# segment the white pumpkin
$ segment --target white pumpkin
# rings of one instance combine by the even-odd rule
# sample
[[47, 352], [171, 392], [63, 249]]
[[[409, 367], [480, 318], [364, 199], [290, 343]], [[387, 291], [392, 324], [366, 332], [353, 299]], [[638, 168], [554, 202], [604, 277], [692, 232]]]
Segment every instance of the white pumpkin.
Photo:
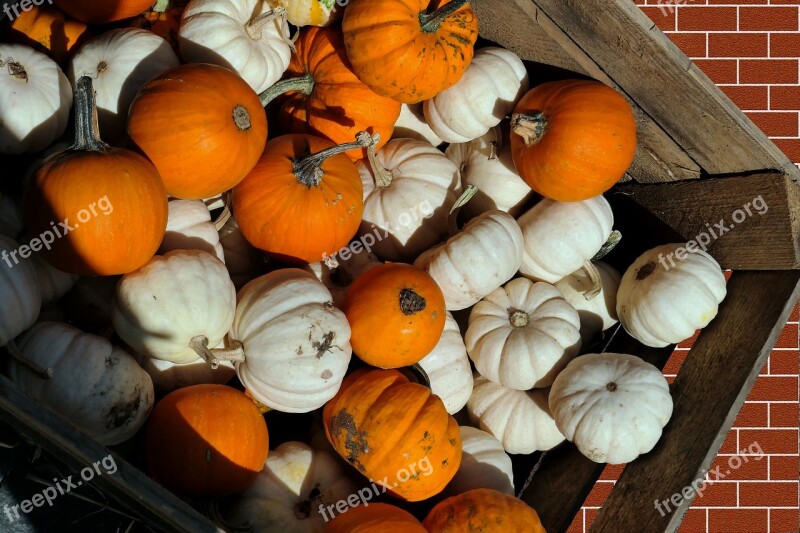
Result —
[[17, 239], [23, 231], [23, 225], [21, 212], [17, 203], [13, 197], [6, 193], [0, 191], [0, 235], [4, 235], [12, 239]]
[[104, 140], [112, 144], [121, 144], [125, 140], [128, 111], [131, 103], [141, 87], [163, 72], [180, 64], [179, 60], [169, 43], [161, 37], [147, 30], [136, 28], [120, 28], [105, 32], [84, 44], [71, 59], [67, 68], [67, 74], [74, 88], [80, 76], [91, 76], [96, 94], [100, 131]]
[[266, 269], [265, 257], [246, 240], [234, 216], [231, 217], [219, 231], [219, 242], [223, 249], [225, 260], [225, 265], [237, 290], [242, 288], [245, 284], [263, 274]]
[[458, 233], [446, 242], [425, 252], [413, 264], [428, 272], [440, 286], [444, 295], [447, 309], [453, 311], [470, 307], [514, 276], [521, 264], [523, 249], [523, 237], [520, 229], [513, 217], [503, 211], [488, 211], [473, 219]]
[[408, 138], [430, 143], [433, 146], [440, 146], [443, 142], [432, 130], [425, 120], [423, 112], [423, 102], [413, 104], [402, 104], [399, 117], [395, 124], [392, 137], [393, 139]]
[[42, 302], [43, 305], [53, 303], [58, 300], [71, 290], [79, 278], [79, 276], [61, 271], [52, 266], [35, 253], [32, 259], [32, 264], [36, 271]]
[[409, 261], [447, 236], [449, 212], [460, 195], [460, 176], [457, 166], [437, 149], [426, 142], [409, 139], [393, 139], [374, 155], [370, 150], [370, 157], [357, 163], [363, 186], [365, 208], [359, 234], [365, 238], [374, 237], [373, 251], [380, 259], [394, 261]]
[[36, 325], [19, 339], [18, 346], [22, 358], [38, 366], [52, 370], [52, 378], [45, 379], [31, 371], [28, 367], [12, 359], [10, 367], [10, 377], [29, 396], [54, 410], [75, 426], [104, 445], [115, 445], [131, 438], [145, 422], [153, 406], [154, 396], [152, 381], [148, 375], [137, 363], [133, 357], [104, 338], [83, 332], [67, 324], [50, 322], [44, 322]]
[[694, 251], [687, 252], [686, 244], [675, 243], [659, 246], [644, 253], [630, 266], [623, 276], [618, 290], [616, 308], [621, 324], [630, 335], [647, 346], [660, 347], [678, 343], [691, 337], [696, 330], [704, 328], [717, 314], [719, 305], [726, 296], [726, 280], [718, 263], [707, 253], [694, 247]]
[[327, 452], [315, 450], [306, 444], [292, 441], [282, 444], [269, 453], [265, 466], [254, 482], [240, 497], [232, 510], [225, 518], [226, 525], [236, 530], [245, 529], [254, 533], [322, 533], [326, 523], [325, 517], [320, 512], [320, 506], [334, 505], [357, 491], [360, 487], [348, 478], [339, 461]]
[[288, 22], [297, 27], [312, 26], [327, 26], [340, 19], [343, 12], [343, 5], [347, 5], [341, 0], [269, 0], [272, 7], [282, 7], [286, 9], [286, 15]]
[[184, 249], [191, 249], [202, 250], [215, 256], [225, 263], [224, 251], [220, 241], [219, 233], [211, 219], [211, 213], [203, 201], [197, 200], [175, 200], [168, 202], [168, 221], [166, 231], [158, 252], [160, 255], [173, 250]]
[[621, 280], [621, 276], [614, 268], [603, 262], [595, 262], [594, 265], [599, 276], [599, 291], [594, 297], [589, 297], [594, 288], [594, 282], [591, 275], [586, 269], [582, 268], [559, 281], [555, 285], [562, 294], [567, 302], [577, 310], [580, 318], [580, 330], [582, 341], [584, 346], [599, 333], [608, 329], [618, 323], [618, 318], [616, 310], [617, 293]]
[[[224, 360], [215, 368], [210, 365], [201, 356], [191, 363], [178, 364], [141, 355], [136, 353], [137, 361], [150, 376], [156, 392], [163, 395], [177, 389], [198, 384], [227, 384], [235, 375], [235, 369], [233, 363]], [[225, 348], [224, 342], [215, 348]]]
[[519, 218], [518, 222], [524, 236], [525, 251], [519, 273], [533, 280], [554, 283], [582, 267], [597, 254], [611, 235], [614, 219], [610, 205], [604, 197], [599, 196], [579, 202], [559, 202], [544, 198]]
[[463, 493], [473, 489], [486, 488], [514, 496], [513, 472], [511, 459], [505, 451], [501, 442], [489, 433], [469, 426], [459, 426], [462, 445], [462, 459], [457, 473], [441, 493], [446, 496], [451, 496]]
[[334, 305], [339, 308], [343, 308], [344, 302], [348, 288], [356, 279], [372, 268], [383, 263], [375, 255], [362, 249], [359, 253], [351, 254], [345, 259], [337, 255], [335, 265], [324, 262], [318, 262], [305, 265], [303, 269], [313, 274], [331, 293]]
[[215, 64], [234, 70], [258, 93], [263, 92], [280, 79], [288, 67], [292, 51], [288, 25], [280, 10], [273, 10], [268, 3], [262, 0], [192, 0], [183, 12], [178, 38], [181, 55], [186, 62]]
[[0, 302], [0, 346], [3, 346], [34, 324], [40, 311], [42, 302], [36, 269], [31, 259], [20, 258], [19, 251], [19, 244], [4, 235], [0, 235]]
[[579, 315], [554, 286], [543, 282], [534, 283], [525, 278], [517, 278], [489, 294], [472, 308], [465, 337], [467, 350], [478, 371], [488, 379], [509, 388], [523, 390], [550, 386], [559, 371], [578, 354], [581, 344]]
[[462, 212], [470, 219], [486, 211], [493, 210], [505, 211], [515, 217], [519, 215], [524, 206], [532, 195], [532, 190], [521, 178], [517, 172], [511, 154], [510, 143], [505, 137], [501, 127], [494, 127], [486, 134], [468, 143], [450, 144], [445, 153], [460, 169], [462, 177], [462, 186], [466, 188], [471, 185], [478, 189], [477, 193], [463, 208]]
[[56, 63], [46, 55], [24, 45], [0, 43], [0, 154], [17, 154], [37, 152], [47, 147], [63, 134], [67, 126], [73, 97], [73, 93], [67, 78]]
[[424, 102], [424, 114], [427, 123], [438, 137], [449, 143], [465, 143], [484, 135], [512, 112], [518, 100], [528, 91], [529, 83], [527, 70], [521, 59], [514, 53], [499, 47], [486, 47], [476, 51], [471, 63], [460, 80], [456, 84]]
[[445, 327], [439, 341], [430, 353], [417, 363], [427, 374], [431, 390], [436, 395], [442, 400], [448, 413], [455, 414], [465, 406], [471, 394], [473, 386], [473, 380], [472, 371], [466, 349], [458, 324], [450, 312], [447, 312]]
[[559, 430], [571, 441], [575, 443], [580, 452], [593, 461], [600, 463], [618, 464], [630, 462], [641, 454], [649, 452], [655, 446], [672, 414], [673, 404], [667, 381], [659, 369], [635, 356], [626, 354], [606, 353], [584, 355], [573, 360], [556, 379], [550, 391], [549, 404]]
[[192, 346], [194, 340], [205, 336], [208, 346], [218, 346], [232, 325], [235, 310], [236, 291], [222, 262], [206, 252], [195, 250], [177, 250], [154, 258], [142, 268], [122, 277], [118, 284], [112, 314], [112, 322], [117, 333], [132, 349], [144, 355], [180, 364], [195, 362], [199, 354]]
[[285, 412], [309, 412], [322, 406], [335, 395], [341, 384], [351, 358], [350, 327], [344, 314], [333, 306], [330, 292], [311, 274], [299, 269], [291, 268], [278, 270], [253, 280], [240, 290], [233, 324], [230, 331], [230, 339], [241, 342], [244, 348], [245, 360], [236, 364], [237, 375], [252, 396], [272, 409]]
[[502, 444], [506, 452], [514, 454], [529, 454], [535, 451], [547, 451], [564, 442], [565, 438], [557, 427], [548, 407], [548, 397], [549, 389], [536, 389], [528, 391], [522, 391], [506, 388], [481, 376], [476, 376], [474, 389], [467, 406], [468, 415], [472, 423], [497, 438]]

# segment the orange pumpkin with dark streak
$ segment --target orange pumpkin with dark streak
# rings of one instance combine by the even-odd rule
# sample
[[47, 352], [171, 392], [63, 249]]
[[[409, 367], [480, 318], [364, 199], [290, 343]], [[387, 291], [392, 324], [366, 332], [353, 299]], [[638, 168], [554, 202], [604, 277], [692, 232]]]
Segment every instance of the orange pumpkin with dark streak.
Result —
[[406, 511], [395, 506], [383, 503], [369, 503], [368, 506], [359, 506], [349, 509], [344, 514], [339, 514], [325, 526], [324, 533], [385, 533], [389, 531], [396, 531], [400, 533], [427, 533], [427, 531], [415, 517]]
[[13, 19], [8, 28], [2, 31], [2, 39], [11, 42], [28, 45], [51, 56], [58, 63], [63, 63], [72, 51], [89, 37], [91, 33], [87, 25], [83, 22], [70, 17], [54, 6], [45, 4], [40, 6], [34, 6], [29, 11], [21, 10], [19, 16]]
[[429, 533], [460, 533], [468, 531], [487, 533], [547, 533], [535, 510], [516, 497], [491, 489], [474, 489], [441, 501], [431, 510], [423, 522], [423, 525]]
[[133, 17], [144, 12], [153, 5], [154, 0], [59, 0], [58, 5], [63, 11], [75, 18], [93, 24], [103, 24]]

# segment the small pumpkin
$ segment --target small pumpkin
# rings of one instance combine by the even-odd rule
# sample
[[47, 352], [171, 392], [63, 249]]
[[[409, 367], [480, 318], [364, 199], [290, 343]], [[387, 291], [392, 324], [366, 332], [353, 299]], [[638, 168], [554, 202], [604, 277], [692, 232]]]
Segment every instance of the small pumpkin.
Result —
[[[347, 54], [359, 79], [379, 95], [386, 96], [403, 103], [417, 103], [430, 98], [452, 86], [461, 78], [472, 60], [478, 33], [478, 21], [467, 0], [415, 0], [409, 1], [387, 0], [350, 0], [344, 15], [342, 26]], [[377, 43], [393, 43], [376, 52]]]
[[342, 0], [268, 0], [273, 8], [278, 7], [282, 7], [286, 9], [286, 16], [289, 23], [297, 27], [312, 26], [327, 26], [335, 22], [340, 19], [343, 12], [343, 5]]
[[74, 18], [93, 24], [103, 24], [133, 17], [144, 12], [153, 4], [153, 0], [106, 0], [99, 3], [95, 0], [59, 0], [58, 7]]
[[203, 384], [177, 389], [160, 400], [151, 414], [145, 440], [145, 451], [148, 473], [159, 483], [169, 489], [182, 494], [209, 496], [240, 492], [248, 487], [263, 468], [269, 452], [269, 439], [267, 427], [262, 414], [253, 402], [242, 393], [224, 385]]
[[636, 124], [630, 104], [620, 93], [608, 86], [593, 80], [564, 80], [541, 84], [530, 91], [518, 102], [513, 114], [511, 142], [513, 159], [520, 175], [533, 190], [550, 199], [565, 202], [586, 200], [604, 193], [623, 177], [633, 160], [636, 149]]
[[351, 342], [354, 351], [359, 358], [371, 365], [384, 368], [397, 368], [414, 364], [431, 352], [441, 338], [446, 319], [444, 296], [435, 281], [425, 272], [409, 265], [398, 263], [388, 263], [374, 267], [357, 279], [348, 290], [343, 310], [352, 329]]
[[175, 52], [179, 50], [178, 35], [182, 15], [189, 0], [156, 0], [152, 7], [137, 17], [131, 20], [129, 26], [146, 30], [151, 32], [167, 41]]
[[326, 435], [336, 451], [360, 472], [402, 499], [409, 501], [421, 501], [439, 493], [455, 475], [461, 460], [461, 442], [457, 423], [447, 412], [441, 400], [425, 386], [411, 382], [398, 370], [376, 370], [362, 369], [348, 376], [336, 396], [324, 406], [322, 417]]
[[590, 297], [594, 287], [594, 281], [591, 274], [582, 268], [564, 278], [555, 284], [567, 302], [577, 310], [580, 318], [580, 330], [583, 346], [587, 346], [589, 342], [599, 333], [608, 329], [618, 323], [618, 318], [616, 309], [617, 293], [622, 277], [614, 268], [603, 262], [595, 262], [594, 266], [599, 274], [599, 291], [595, 296]]
[[0, 346], [4, 346], [34, 324], [40, 312], [42, 301], [36, 268], [32, 261], [23, 257], [19, 257], [20, 245], [8, 237], [0, 234], [0, 298], [4, 303], [0, 308]]
[[399, 531], [403, 533], [427, 533], [427, 531], [413, 515], [403, 509], [384, 503], [369, 503], [369, 504], [356, 506], [337, 516], [325, 527], [324, 533], [383, 533], [387, 531]]
[[456, 475], [442, 493], [449, 496], [463, 493], [473, 489], [484, 488], [492, 489], [505, 494], [514, 495], [512, 460], [504, 450], [502, 443], [489, 433], [479, 429], [468, 426], [459, 426], [462, 443], [462, 462]]
[[425, 120], [423, 109], [423, 103], [415, 104], [402, 104], [400, 115], [396, 121], [393, 136], [394, 139], [409, 138], [430, 143], [433, 146], [440, 146], [444, 141], [437, 136], [430, 127]]
[[252, 170], [264, 148], [267, 136], [266, 118], [257, 96], [238, 75], [222, 67], [206, 64], [189, 64], [170, 69], [144, 85], [135, 97], [129, 112], [128, 133], [134, 142], [154, 164], [163, 179], [169, 194], [180, 199], [200, 199], [213, 196], [234, 187]]
[[651, 450], [661, 437], [662, 429], [668, 422], [672, 414], [673, 404], [666, 379], [658, 368], [633, 355], [612, 353], [584, 355], [573, 360], [556, 379], [550, 392], [549, 405], [559, 430], [576, 445], [579, 451], [594, 462], [614, 464], [626, 463]]
[[69, 16], [52, 4], [32, 5], [28, 10], [20, 10], [19, 16], [11, 20], [9, 27], [2, 33], [4, 40], [29, 46], [52, 57], [58, 64], [63, 64], [71, 52], [87, 38], [91, 32], [86, 24]]
[[471, 394], [473, 386], [473, 375], [466, 348], [458, 324], [450, 312], [446, 312], [446, 317], [444, 330], [437, 344], [418, 364], [427, 375], [431, 391], [441, 398], [449, 414], [454, 415], [465, 406]]
[[674, 243], [660, 246], [647, 251], [637, 258], [623, 275], [617, 295], [616, 311], [622, 325], [631, 336], [648, 346], [661, 347], [681, 342], [691, 337], [696, 330], [704, 328], [717, 314], [719, 305], [726, 296], [726, 280], [718, 263], [707, 253], [695, 247], [691, 252], [685, 244]]
[[302, 268], [313, 274], [331, 293], [334, 305], [341, 309], [344, 305], [346, 293], [355, 280], [372, 268], [383, 263], [375, 255], [361, 248], [357, 253], [348, 254], [347, 258], [337, 256], [335, 262], [323, 261], [312, 263]]
[[480, 531], [486, 533], [506, 533], [511, 532], [546, 533], [535, 510], [513, 496], [490, 489], [480, 489], [472, 490], [449, 498], [436, 505], [428, 514], [422, 524], [429, 533], [455, 533], [465, 531]]
[[196, 249], [210, 253], [225, 263], [224, 249], [220, 243], [220, 234], [211, 220], [211, 215], [205, 204], [198, 200], [171, 200], [168, 205], [168, 219], [166, 231], [158, 252], [164, 254], [170, 251], [180, 249]]

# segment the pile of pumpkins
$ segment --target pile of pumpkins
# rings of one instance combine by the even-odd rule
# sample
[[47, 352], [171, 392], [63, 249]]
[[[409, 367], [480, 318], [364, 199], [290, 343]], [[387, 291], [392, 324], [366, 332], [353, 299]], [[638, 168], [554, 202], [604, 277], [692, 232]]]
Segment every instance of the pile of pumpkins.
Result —
[[[5, 346], [8, 376], [24, 391], [103, 444], [116, 445], [144, 432], [148, 474], [182, 497], [237, 495], [220, 521], [255, 531], [380, 531], [393, 524], [407, 531], [543, 531], [534, 510], [515, 498], [510, 454], [530, 454], [571, 441], [592, 461], [624, 464], [653, 449], [673, 411], [668, 385], [660, 371], [633, 354], [585, 353], [601, 335], [618, 323], [645, 346], [664, 347], [690, 337], [713, 319], [726, 292], [723, 271], [709, 254], [670, 243], [643, 253], [622, 275], [600, 260], [619, 238], [605, 193], [624, 176], [636, 152], [636, 123], [628, 100], [611, 87], [588, 79], [535, 83], [516, 54], [493, 45], [475, 49], [479, 22], [468, 1], [332, 0], [134, 0], [64, 0], [23, 11], [7, 28], [0, 47], [0, 155], [31, 164], [18, 193], [0, 195], [0, 346]], [[309, 442], [288, 441], [270, 451], [264, 411], [313, 414], [317, 425]], [[352, 497], [373, 483], [395, 499], [355, 505]], [[388, 502], [423, 502], [436, 503], [423, 522]], [[399, 474], [425, 462], [431, 470]]]

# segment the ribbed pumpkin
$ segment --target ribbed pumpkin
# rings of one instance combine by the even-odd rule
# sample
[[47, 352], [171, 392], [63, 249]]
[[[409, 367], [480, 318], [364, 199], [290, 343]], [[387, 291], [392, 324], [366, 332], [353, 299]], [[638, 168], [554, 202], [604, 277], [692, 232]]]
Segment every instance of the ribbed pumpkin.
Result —
[[59, 0], [58, 5], [61, 9], [70, 15], [80, 20], [94, 24], [103, 24], [128, 18], [135, 16], [144, 12], [154, 3], [153, 0], [105, 0], [101, 1], [93, 0]]
[[[279, 118], [281, 130], [290, 133], [310, 133], [328, 138], [336, 143], [350, 142], [359, 131], [381, 134], [379, 146], [391, 139], [394, 125], [399, 116], [401, 104], [389, 98], [377, 95], [368, 87], [359, 81], [343, 51], [344, 45], [339, 26], [327, 28], [310, 27], [304, 30], [296, 43], [296, 50], [284, 79], [260, 95], [264, 104], [280, 95], [289, 91], [280, 111]], [[356, 161], [367, 156], [365, 149], [348, 151], [348, 155]]]
[[323, 410], [323, 419], [326, 435], [336, 451], [364, 475], [381, 485], [385, 482], [392, 493], [408, 501], [421, 501], [441, 492], [458, 470], [462, 455], [460, 433], [457, 423], [447, 412], [441, 400], [425, 386], [411, 382], [400, 371], [361, 369], [346, 378], [336, 396], [326, 404]]
[[150, 417], [146, 435], [146, 456], [148, 473], [163, 486], [182, 494], [215, 495], [239, 492], [247, 488], [264, 466], [269, 450], [267, 426], [256, 404], [243, 393], [224, 385], [202, 384], [179, 389], [165, 396], [155, 407]]
[[535, 510], [516, 497], [491, 489], [475, 489], [446, 499], [435, 506], [423, 521], [423, 525], [429, 533], [461, 533], [467, 531], [479, 531], [483, 533], [509, 533], [513, 532], [538, 533], [547, 533]]
[[28, 45], [51, 56], [58, 63], [62, 63], [68, 56], [89, 34], [88, 27], [84, 22], [71, 18], [56, 7], [46, 4], [39, 6], [34, 6], [28, 11], [20, 9], [20, 15], [12, 20], [9, 27], [2, 32], [3, 40]]
[[244, 178], [257, 162], [265, 146], [267, 135], [266, 117], [256, 94], [238, 75], [222, 67], [206, 64], [188, 64], [171, 69], [147, 83], [138, 93], [129, 110], [128, 132], [131, 138], [156, 166], [170, 195], [183, 199], [199, 199], [214, 196], [232, 188]]
[[478, 33], [478, 21], [467, 0], [350, 0], [345, 12], [342, 28], [348, 56], [360, 80], [378, 94], [406, 103], [417, 103], [430, 98], [452, 86], [460, 79], [471, 62]]
[[336, 515], [334, 519], [325, 526], [324, 533], [384, 533], [388, 531], [397, 531], [403, 533], [427, 533], [427, 531], [417, 519], [408, 512], [395, 506], [383, 503], [369, 503], [368, 506], [359, 506], [349, 509], [345, 513]]
[[513, 160], [520, 175], [533, 190], [550, 199], [566, 202], [585, 200], [606, 192], [624, 175], [633, 160], [636, 149], [636, 124], [630, 105], [620, 93], [599, 82], [588, 80], [562, 80], [543, 84], [529, 91], [516, 106], [511, 123], [511, 143]]
[[348, 150], [370, 145], [375, 141], [365, 132], [357, 142], [336, 146], [328, 140], [309, 135], [286, 135], [271, 140], [255, 167], [233, 191], [233, 208], [243, 235], [254, 246], [274, 256], [293, 263], [309, 263], [321, 260], [326, 254], [331, 255], [347, 244], [359, 227], [363, 211], [362, 186], [358, 172], [353, 162], [342, 153]]
[[48, 159], [29, 182], [25, 200], [26, 226], [31, 236], [48, 232], [56, 235], [50, 247], [41, 251], [47, 261], [64, 272], [86, 275], [111, 275], [128, 273], [141, 267], [153, 257], [164, 235], [167, 221], [167, 197], [164, 185], [153, 165], [141, 156], [128, 150], [108, 147], [98, 136], [97, 115], [91, 78], [84, 76], [78, 80], [75, 101], [76, 126], [75, 143], [65, 151]]

